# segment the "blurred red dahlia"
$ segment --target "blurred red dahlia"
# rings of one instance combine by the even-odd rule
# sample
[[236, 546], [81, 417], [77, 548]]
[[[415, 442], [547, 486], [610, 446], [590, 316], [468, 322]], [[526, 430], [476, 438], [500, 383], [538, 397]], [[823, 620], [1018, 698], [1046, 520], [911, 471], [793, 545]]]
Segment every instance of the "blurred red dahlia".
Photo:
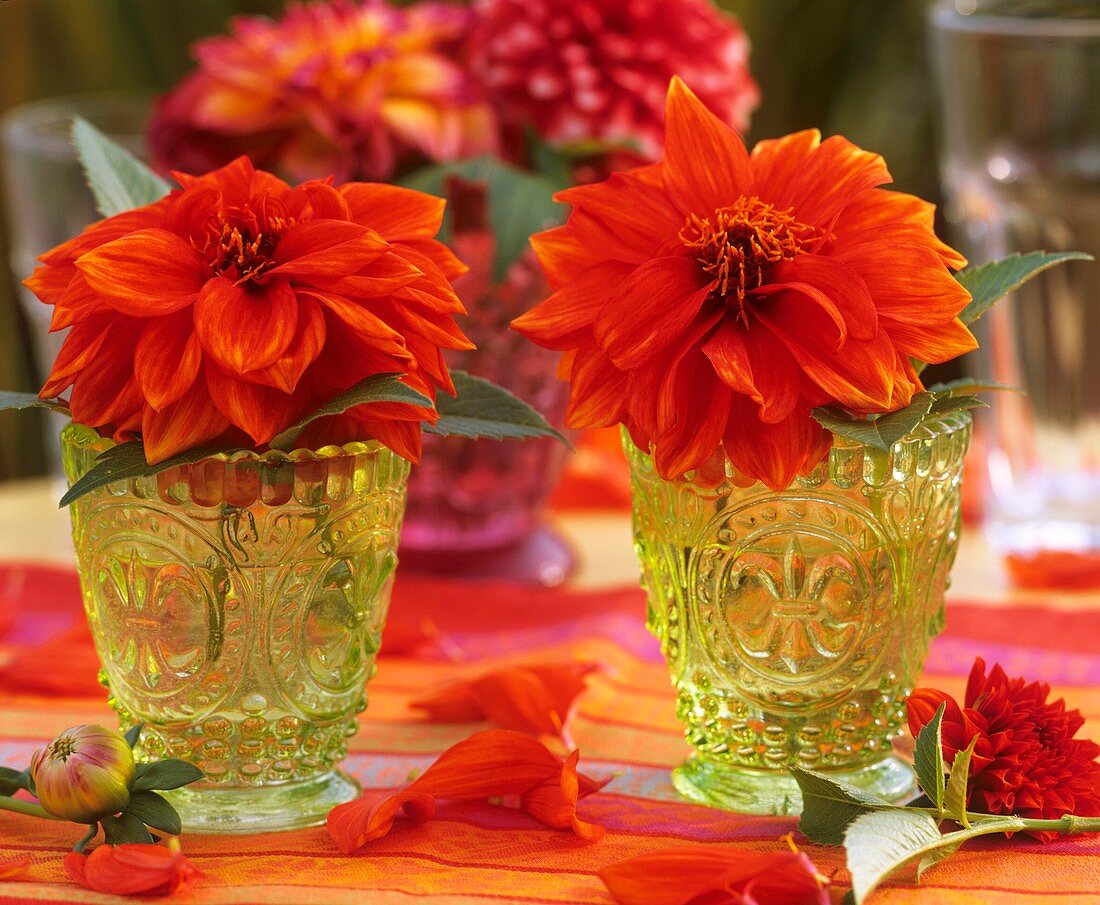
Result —
[[[402, 373], [407, 384], [434, 400], [437, 388], [455, 392], [441, 349], [473, 348], [453, 319], [464, 310], [450, 282], [466, 268], [434, 237], [441, 225], [444, 200], [386, 184], [309, 182], [294, 188], [243, 158], [202, 177], [174, 174], [182, 186], [155, 203], [102, 220], [46, 254], [26, 285], [54, 309], [51, 330], [70, 329], [41, 395], [51, 399], [71, 387], [70, 406], [73, 419], [121, 442], [140, 432], [150, 464], [210, 441], [260, 446], [344, 390], [375, 374]], [[401, 403], [377, 403], [313, 421], [297, 442], [312, 447], [374, 438], [413, 462], [420, 459], [422, 421], [437, 417], [431, 408]]]
[[[968, 799], [970, 810], [993, 814], [1016, 815], [1026, 818], [1055, 819], [1070, 813], [1080, 816], [1100, 816], [1100, 744], [1074, 737], [1085, 721], [1078, 710], [1067, 710], [1063, 699], [1048, 703], [1050, 685], [1008, 677], [999, 664], [987, 672], [984, 660], [977, 657], [968, 680], [963, 707], [941, 690], [926, 688], [915, 689], [907, 703], [909, 729], [915, 736], [932, 718], [941, 704], [947, 704], [941, 725], [943, 752], [947, 764], [977, 736], [969, 772]], [[1057, 837], [1058, 833], [1031, 833], [1044, 842]]]
[[502, 121], [515, 125], [532, 124], [543, 139], [560, 145], [598, 139], [614, 142], [637, 142], [646, 156], [654, 160], [660, 153], [666, 89], [672, 75], [679, 75], [723, 122], [743, 131], [760, 95], [747, 67], [749, 41], [736, 19], [701, 0], [484, 0], [477, 6], [481, 17], [471, 40], [472, 68], [481, 78]]
[[291, 4], [281, 20], [242, 16], [232, 20], [229, 34], [197, 41], [192, 51], [199, 68], [159, 101], [148, 131], [154, 160], [161, 168], [205, 172], [246, 153], [257, 164], [300, 180], [336, 175], [337, 179], [387, 179], [426, 160], [449, 160], [490, 150], [495, 139], [489, 109], [480, 98], [476, 83], [453, 58], [453, 50], [470, 26], [472, 12], [459, 6], [424, 2], [403, 10], [383, 0], [335, 0], [325, 3]]

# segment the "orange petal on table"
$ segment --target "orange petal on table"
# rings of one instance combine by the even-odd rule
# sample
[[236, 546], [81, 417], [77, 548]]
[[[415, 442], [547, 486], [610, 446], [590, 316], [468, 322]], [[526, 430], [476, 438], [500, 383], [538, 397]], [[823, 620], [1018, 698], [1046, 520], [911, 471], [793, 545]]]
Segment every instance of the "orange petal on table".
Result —
[[344, 854], [351, 854], [369, 842], [387, 835], [390, 831], [399, 812], [403, 810], [405, 814], [412, 822], [421, 823], [431, 819], [435, 812], [435, 799], [430, 795], [406, 790], [381, 798], [365, 795], [358, 799], [333, 808], [326, 819], [329, 835]]
[[111, 845], [105, 843], [86, 855], [72, 851], [65, 856], [64, 867], [73, 880], [95, 891], [120, 895], [149, 895], [166, 896], [189, 889], [203, 874], [174, 846], [139, 844]]
[[[566, 759], [558, 778], [549, 780], [524, 793], [521, 798], [521, 808], [532, 817], [549, 826], [561, 829], [571, 829], [580, 839], [590, 843], [595, 842], [602, 838], [606, 831], [603, 826], [581, 820], [576, 813], [577, 799], [583, 797], [579, 775], [576, 769], [580, 751], [574, 750]], [[610, 779], [596, 785], [586, 778], [585, 795], [597, 791]]]
[[560, 774], [562, 763], [546, 746], [530, 735], [512, 730], [496, 729], [478, 733], [456, 744], [442, 753], [436, 761], [409, 786], [409, 791], [421, 792], [440, 798], [472, 800], [511, 795], [520, 795], [532, 788]]
[[746, 905], [829, 905], [830, 899], [826, 881], [804, 854], [795, 851], [762, 853], [715, 845], [685, 845], [631, 858], [599, 870], [599, 875], [619, 905], [685, 905], [696, 901], [742, 903]]
[[0, 861], [0, 880], [10, 880], [20, 877], [26, 870], [30, 863], [30, 856], [23, 856], [16, 858]]

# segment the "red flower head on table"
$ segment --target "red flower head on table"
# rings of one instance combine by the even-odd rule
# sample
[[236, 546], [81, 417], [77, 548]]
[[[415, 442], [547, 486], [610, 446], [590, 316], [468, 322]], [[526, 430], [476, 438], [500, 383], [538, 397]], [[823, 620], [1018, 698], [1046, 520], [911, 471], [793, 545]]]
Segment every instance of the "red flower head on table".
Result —
[[452, 46], [469, 30], [472, 12], [459, 6], [425, 2], [403, 9], [382, 0], [337, 0], [328, 3], [292, 4], [281, 20], [242, 16], [232, 20], [230, 35], [203, 39], [192, 50], [200, 68], [158, 102], [148, 133], [156, 162], [162, 167], [202, 171], [223, 165], [244, 152], [258, 163], [300, 179], [336, 174], [338, 178], [385, 179], [425, 161], [446, 161], [491, 150], [494, 139], [491, 115], [470, 75], [453, 59]]
[[912, 196], [880, 189], [891, 178], [882, 159], [837, 136], [822, 142], [813, 129], [756, 145], [750, 156], [736, 133], [712, 114], [678, 78], [669, 89], [664, 161], [558, 194], [574, 208], [566, 224], [533, 237], [533, 244], [555, 293], [512, 325], [536, 343], [565, 352], [560, 369], [572, 381], [568, 423], [576, 428], [625, 424], [639, 448], [652, 451], [659, 474], [672, 479], [708, 463], [721, 445], [738, 470], [779, 490], [820, 462], [830, 446], [830, 435], [810, 417], [813, 407], [833, 402], [856, 413], [890, 412], [904, 406], [922, 386], [909, 357], [940, 363], [975, 347], [975, 340], [957, 316], [970, 298], [950, 274], [966, 261], [934, 236], [932, 206]]
[[[442, 223], [443, 200], [385, 184], [308, 182], [294, 188], [243, 158], [204, 176], [175, 175], [181, 186], [159, 201], [103, 220], [46, 254], [26, 285], [54, 309], [51, 330], [71, 328], [41, 395], [49, 399], [71, 387], [70, 408], [74, 420], [121, 441], [140, 431], [150, 464], [207, 442], [262, 446], [307, 413], [372, 374], [401, 373], [407, 384], [433, 400], [437, 389], [454, 390], [441, 350], [472, 347], [453, 319], [464, 310], [449, 282], [466, 269], [434, 236]], [[437, 417], [431, 408], [393, 402], [358, 406], [341, 415], [315, 420], [298, 439], [299, 445], [320, 445], [375, 438], [410, 460], [419, 460], [422, 422]]]
[[[977, 737], [969, 768], [968, 806], [973, 811], [1052, 820], [1071, 813], [1085, 817], [1100, 816], [1100, 744], [1075, 737], [1085, 722], [1078, 710], [1067, 711], [1062, 698], [1049, 703], [1050, 686], [1007, 676], [999, 664], [987, 672], [985, 662], [978, 657], [968, 678], [963, 707], [941, 690], [920, 687], [911, 694], [907, 703], [909, 728], [915, 737], [943, 703], [946, 708], [941, 724], [943, 756], [948, 764]], [[1031, 834], [1047, 842], [1058, 834], [1041, 832]]]
[[759, 92], [747, 69], [749, 42], [734, 17], [716, 9], [710, 0], [483, 0], [478, 5], [479, 21], [471, 40], [471, 66], [484, 82], [491, 101], [505, 125], [531, 126], [551, 145], [598, 141], [637, 143], [645, 158], [654, 159], [660, 154], [664, 115], [664, 98], [669, 79], [678, 73], [723, 121], [742, 131], [759, 100]]

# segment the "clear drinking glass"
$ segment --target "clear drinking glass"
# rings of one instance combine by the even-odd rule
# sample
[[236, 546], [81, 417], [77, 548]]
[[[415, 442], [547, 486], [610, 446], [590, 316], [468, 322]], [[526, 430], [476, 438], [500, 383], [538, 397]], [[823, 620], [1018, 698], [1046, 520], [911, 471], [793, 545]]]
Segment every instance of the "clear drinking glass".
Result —
[[[957, 0], [936, 6], [932, 12], [933, 54], [941, 88], [944, 141], [942, 172], [949, 199], [947, 214], [965, 251], [975, 262], [1028, 250], [1083, 250], [1100, 258], [1100, 3], [1081, 0]], [[1024, 583], [1100, 584], [1100, 264], [1076, 262], [1051, 270], [1023, 288], [981, 322], [980, 372], [1023, 389], [1026, 395], [1001, 394], [984, 420], [990, 490], [986, 515], [991, 540]]]
[[[141, 93], [114, 93], [48, 99], [17, 106], [0, 118], [0, 184], [10, 235], [10, 263], [14, 277], [20, 281], [32, 273], [37, 256], [74, 236], [100, 216], [69, 138], [73, 117], [80, 116], [139, 156], [144, 156], [144, 128], [150, 109], [150, 95]], [[65, 333], [49, 334], [51, 309], [20, 286], [19, 296], [35, 339], [35, 357], [39, 367], [45, 371], [54, 361]], [[46, 448], [53, 461], [53, 471], [59, 471], [60, 466], [55, 439], [65, 421], [63, 416], [51, 414], [47, 428], [49, 435]]]

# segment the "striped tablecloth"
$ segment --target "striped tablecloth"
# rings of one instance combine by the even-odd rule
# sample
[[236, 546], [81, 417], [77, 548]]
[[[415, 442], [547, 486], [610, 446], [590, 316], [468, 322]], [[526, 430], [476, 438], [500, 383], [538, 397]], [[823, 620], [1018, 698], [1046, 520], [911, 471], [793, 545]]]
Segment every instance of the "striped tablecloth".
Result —
[[[395, 651], [383, 655], [347, 766], [368, 789], [401, 785], [411, 770], [427, 766], [439, 751], [483, 726], [428, 724], [407, 703], [428, 688], [499, 664], [576, 658], [606, 665], [583, 696], [573, 731], [585, 773], [616, 776], [606, 790], [581, 802], [580, 815], [609, 829], [598, 845], [580, 845], [571, 835], [543, 828], [513, 810], [482, 804], [443, 804], [436, 820], [421, 826], [402, 826], [355, 857], [339, 855], [322, 829], [241, 838], [184, 836], [184, 851], [207, 875], [200, 885], [178, 900], [199, 903], [404, 903], [427, 898], [441, 902], [605, 903], [611, 901], [595, 873], [605, 864], [691, 840], [761, 851], [780, 849], [779, 837], [795, 828], [792, 819], [744, 817], [678, 801], [667, 780], [668, 770], [689, 752], [673, 713], [673, 697], [657, 647], [642, 627], [643, 599], [639, 589], [534, 592], [509, 586], [449, 584], [425, 579], [400, 579], [393, 609]], [[924, 682], [959, 696], [975, 654], [1002, 663], [1009, 673], [1045, 679], [1088, 719], [1085, 732], [1100, 737], [1100, 610], [1043, 605], [1042, 601], [992, 608], [987, 603], [955, 599], [949, 603], [946, 631], [933, 645]], [[921, 888], [896, 879], [878, 893], [874, 903], [969, 903], [1089, 905], [1100, 903], [1100, 838], [1076, 837], [1044, 846], [1023, 839], [975, 842], [927, 875]], [[79, 607], [74, 574], [62, 568], [0, 565], [0, 613], [15, 614], [5, 630], [0, 619], [0, 665], [64, 630]], [[109, 722], [112, 716], [87, 680], [73, 697], [31, 688], [13, 689], [0, 671], [0, 763], [23, 766], [42, 741], [75, 722]], [[0, 811], [0, 860], [29, 854], [33, 863], [22, 882], [0, 883], [0, 902], [116, 902], [68, 883], [60, 862], [75, 833], [69, 828]], [[809, 846], [810, 857], [843, 888], [847, 879], [840, 850]], [[434, 641], [413, 657], [407, 640], [427, 624]], [[67, 655], [50, 646], [36, 650], [43, 674]]]

